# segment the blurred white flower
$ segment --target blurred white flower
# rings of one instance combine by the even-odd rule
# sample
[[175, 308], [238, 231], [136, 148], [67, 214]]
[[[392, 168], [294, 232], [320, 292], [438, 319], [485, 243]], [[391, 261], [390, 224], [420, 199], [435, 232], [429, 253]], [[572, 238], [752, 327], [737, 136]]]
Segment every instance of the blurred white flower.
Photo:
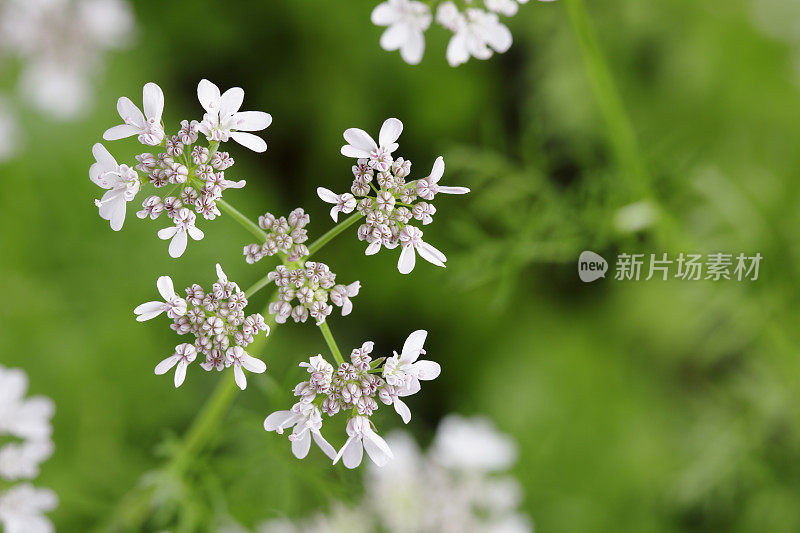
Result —
[[58, 497], [52, 490], [36, 488], [30, 484], [26, 483], [14, 486], [4, 493], [0, 493], [0, 522], [5, 533], [51, 533], [55, 531], [53, 524], [44, 514], [56, 508], [58, 504]]
[[512, 439], [497, 432], [489, 419], [477, 417], [469, 419], [453, 415], [445, 418], [440, 424], [430, 453], [432, 458], [439, 464], [449, 469], [470, 471], [489, 472], [508, 469], [517, 459], [517, 447]]
[[449, 64], [455, 67], [468, 61], [471, 56], [477, 59], [488, 59], [493, 55], [493, 51], [503, 53], [509, 49], [512, 43], [512, 35], [506, 26], [500, 22], [497, 14], [474, 8], [469, 8], [455, 20], [455, 33], [448, 44], [446, 54]]
[[432, 18], [429, 6], [421, 2], [410, 0], [387, 0], [374, 8], [370, 18], [375, 25], [388, 27], [383, 33], [380, 40], [381, 47], [388, 51], [400, 50], [401, 57], [409, 64], [418, 64], [423, 57], [425, 46], [424, 33], [431, 24]]
[[28, 385], [27, 375], [21, 369], [10, 369], [0, 366], [0, 442], [4, 443], [0, 448], [0, 486], [7, 490], [0, 490], [0, 524], [4, 533], [48, 533], [54, 531], [54, 527], [44, 513], [53, 510], [57, 504], [56, 494], [47, 489], [38, 489], [27, 483], [8, 486], [3, 481], [12, 482], [32, 479], [39, 475], [39, 465], [53, 454], [54, 447], [51, 438], [52, 430], [51, 421], [55, 408], [51, 399], [39, 396], [25, 398]]
[[124, 0], [6, 0], [0, 3], [0, 49], [4, 54], [19, 59], [21, 63], [18, 85], [20, 95], [41, 111], [58, 120], [69, 120], [78, 117], [90, 105], [93, 79], [101, 69], [105, 51], [125, 47], [130, 42], [134, 27], [134, 19], [128, 2]]
[[267, 148], [266, 142], [258, 136], [246, 132], [265, 130], [271, 123], [273, 118], [268, 113], [257, 111], [240, 112], [239, 110], [243, 102], [244, 92], [240, 87], [231, 88], [221, 94], [219, 88], [208, 80], [204, 79], [199, 82], [197, 90], [198, 99], [206, 112], [199, 126], [199, 131], [205, 135], [209, 141], [218, 141], [225, 142], [232, 139], [243, 146], [257, 152], [264, 152]]

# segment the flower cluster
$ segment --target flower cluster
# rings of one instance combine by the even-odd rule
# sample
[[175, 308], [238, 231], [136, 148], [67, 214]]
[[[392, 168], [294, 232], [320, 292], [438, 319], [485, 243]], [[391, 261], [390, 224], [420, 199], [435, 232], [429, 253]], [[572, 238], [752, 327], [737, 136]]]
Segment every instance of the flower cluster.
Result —
[[[239, 112], [245, 93], [241, 88], [232, 88], [221, 94], [217, 86], [205, 79], [198, 84], [198, 98], [205, 112], [201, 120], [183, 120], [176, 134], [168, 137], [163, 126], [164, 94], [156, 83], [147, 83], [143, 89], [143, 112], [126, 96], [118, 100], [117, 109], [123, 123], [108, 129], [102, 137], [109, 141], [135, 136], [141, 144], [162, 149], [156, 153], [146, 152], [136, 156], [137, 163], [134, 167], [118, 163], [102, 144], [94, 144], [93, 151], [96, 161], [90, 169], [90, 180], [107, 191], [96, 203], [101, 217], [109, 221], [113, 231], [121, 230], [125, 219], [127, 203], [133, 200], [141, 189], [166, 190], [161, 194], [148, 194], [136, 216], [155, 220], [164, 212], [174, 225], [158, 231], [158, 238], [170, 240], [169, 255], [176, 258], [184, 253], [189, 237], [198, 241], [205, 236], [196, 224], [198, 214], [209, 221], [221, 214], [218, 205], [226, 188], [243, 188], [246, 182], [226, 180], [225, 171], [235, 163], [227, 152], [218, 151], [219, 144], [231, 139], [257, 152], [266, 151], [266, 143], [259, 137], [247, 132], [264, 130], [271, 122], [271, 115], [256, 111]], [[209, 146], [197, 144], [202, 133]], [[145, 176], [140, 177], [137, 170]]]
[[243, 251], [247, 263], [252, 264], [260, 261], [263, 257], [281, 254], [290, 262], [296, 262], [309, 255], [309, 250], [304, 243], [308, 240], [306, 227], [310, 221], [310, 217], [301, 207], [291, 211], [290, 216], [277, 218], [268, 212], [258, 218], [258, 226], [267, 233], [264, 244], [253, 243], [246, 245]]
[[[442, 370], [437, 362], [417, 359], [424, 353], [423, 345], [427, 335], [427, 331], [419, 330], [409, 335], [399, 356], [396, 351], [392, 357], [375, 359], [371, 357], [374, 344], [366, 341], [360, 348], [352, 350], [349, 362], [342, 362], [335, 368], [320, 355], [311, 358], [309, 362], [299, 364], [308, 369], [309, 379], [298, 384], [293, 392], [300, 399], [290, 410], [273, 412], [264, 421], [265, 430], [281, 433], [288, 427], [293, 427], [290, 438], [293, 453], [299, 458], [304, 458], [309, 450], [311, 439], [336, 463], [341, 459], [347, 468], [355, 468], [361, 463], [364, 450], [377, 465], [382, 466], [394, 455], [383, 438], [378, 435], [369, 417], [378, 409], [380, 402], [393, 407], [407, 424], [411, 417], [410, 410], [401, 398], [414, 394], [420, 390], [420, 381], [436, 379]], [[338, 452], [321, 436], [322, 414], [333, 416], [340, 412], [349, 412], [346, 431], [349, 438]]]
[[77, 118], [90, 105], [92, 79], [102, 65], [106, 51], [123, 48], [130, 42], [134, 27], [133, 13], [127, 0], [5, 0], [0, 3], [0, 56], [10, 56], [19, 60], [21, 68], [17, 82], [19, 94], [36, 108], [56, 119], [65, 120]]
[[436, 209], [431, 203], [437, 193], [454, 194], [464, 194], [469, 192], [469, 188], [442, 186], [438, 184], [444, 172], [444, 162], [442, 157], [438, 157], [429, 176], [419, 180], [407, 181], [411, 171], [411, 162], [400, 157], [394, 158], [393, 154], [398, 147], [397, 141], [403, 129], [402, 121], [391, 117], [382, 124], [378, 143], [364, 130], [353, 128], [344, 131], [344, 138], [349, 143], [341, 148], [342, 155], [358, 159], [352, 168], [354, 179], [351, 188], [351, 193], [337, 194], [323, 187], [318, 188], [317, 193], [322, 200], [332, 204], [331, 216], [336, 221], [339, 211], [346, 214], [356, 211], [365, 217], [365, 223], [358, 228], [358, 238], [368, 243], [365, 253], [372, 256], [382, 248], [392, 249], [401, 246], [398, 269], [403, 274], [411, 273], [415, 265], [417, 252], [424, 259], [438, 266], [445, 267], [446, 257], [442, 252], [422, 240], [423, 231], [411, 224], [412, 219], [426, 225], [432, 222]]
[[328, 301], [342, 308], [342, 315], [346, 316], [353, 310], [350, 298], [359, 294], [360, 282], [356, 281], [348, 285], [335, 284], [336, 274], [330, 271], [328, 266], [320, 262], [305, 261], [302, 265], [280, 265], [273, 271], [268, 274], [268, 279], [278, 287], [278, 300], [271, 302], [268, 309], [270, 314], [276, 315], [276, 322], [283, 323], [290, 317], [296, 322], [305, 322], [310, 315], [319, 326], [331, 314], [333, 307]]
[[[519, 4], [525, 4], [529, 0], [465, 0], [465, 5], [462, 10], [452, 1], [438, 2], [435, 18], [436, 22], [453, 33], [447, 47], [446, 56], [450, 65], [454, 67], [467, 62], [471, 56], [480, 59], [489, 59], [495, 52], [502, 53], [508, 50], [512, 43], [512, 37], [508, 28], [499, 20], [499, 15], [510, 17], [517, 13]], [[380, 39], [380, 46], [387, 51], [399, 50], [403, 60], [410, 64], [417, 64], [421, 61], [425, 47], [424, 32], [428, 30], [434, 18], [430, 4], [414, 0], [387, 0], [374, 8], [371, 17], [373, 24], [387, 27]]]
[[368, 464], [364, 498], [354, 507], [337, 503], [328, 514], [318, 514], [306, 520], [291, 522], [284, 518], [269, 520], [259, 525], [257, 531], [261, 533], [297, 533], [309, 531], [384, 531], [390, 533], [433, 531], [447, 533], [498, 531], [510, 533], [531, 533], [533, 525], [528, 517], [517, 510], [522, 494], [522, 488], [517, 480], [503, 473], [513, 465], [517, 457], [517, 446], [511, 438], [498, 432], [489, 420], [481, 417], [467, 418], [449, 414], [439, 425], [431, 448], [423, 453], [413, 438], [405, 432], [395, 431], [387, 435], [386, 440], [394, 455], [394, 460], [381, 468]]
[[0, 448], [0, 480], [12, 483], [23, 481], [0, 493], [0, 521], [3, 531], [11, 533], [33, 533], [53, 531], [53, 526], [44, 514], [57, 506], [57, 496], [50, 489], [39, 489], [25, 481], [38, 477], [40, 464], [51, 456], [54, 450], [51, 421], [55, 408], [51, 399], [44, 397], [25, 397], [29, 379], [22, 370], [0, 367], [0, 437], [4, 443]]
[[134, 309], [138, 321], [146, 321], [164, 313], [173, 320], [171, 328], [181, 335], [192, 334], [195, 338], [194, 343], [182, 343], [176, 346], [175, 352], [156, 366], [155, 373], [160, 376], [176, 366], [174, 378], [175, 387], [179, 387], [184, 381], [188, 365], [194, 361], [199, 353], [206, 357], [200, 365], [205, 371], [222, 370], [233, 365], [235, 382], [242, 389], [246, 388], [246, 377], [243, 370], [262, 374], [267, 369], [265, 364], [247, 353], [245, 349], [261, 331], [269, 335], [269, 328], [261, 314], [245, 315], [244, 310], [248, 302], [246, 297], [235, 282], [229, 280], [218, 263], [216, 267], [218, 278], [208, 293], [201, 286], [194, 284], [186, 289], [186, 300], [175, 293], [172, 279], [166, 275], [158, 278], [157, 287], [164, 300], [147, 302]]

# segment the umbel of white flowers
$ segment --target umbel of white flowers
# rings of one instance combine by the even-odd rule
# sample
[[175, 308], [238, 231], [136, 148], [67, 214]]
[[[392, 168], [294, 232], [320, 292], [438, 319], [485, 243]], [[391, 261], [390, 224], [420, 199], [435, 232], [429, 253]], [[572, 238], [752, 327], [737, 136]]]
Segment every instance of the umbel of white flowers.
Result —
[[0, 491], [0, 524], [5, 533], [49, 533], [55, 530], [45, 513], [57, 507], [58, 499], [54, 491], [34, 487], [28, 481], [38, 476], [40, 464], [51, 456], [54, 450], [51, 421], [55, 408], [51, 399], [41, 396], [25, 398], [29, 379], [21, 369], [8, 369], [0, 365], [0, 441], [5, 443], [0, 449], [0, 482], [16, 483]]
[[[319, 354], [299, 366], [308, 368], [309, 379], [298, 384], [293, 391], [300, 400], [289, 410], [273, 412], [264, 421], [265, 430], [281, 433], [287, 428], [294, 428], [289, 436], [294, 455], [301, 459], [307, 456], [312, 438], [335, 465], [340, 459], [348, 469], [360, 465], [365, 450], [372, 461], [381, 466], [394, 457], [391, 449], [375, 430], [375, 426], [369, 418], [379, 407], [379, 402], [392, 406], [406, 424], [411, 420], [411, 411], [402, 399], [421, 390], [420, 381], [436, 379], [441, 371], [440, 365], [433, 361], [419, 360], [420, 355], [425, 354], [423, 347], [428, 332], [419, 330], [409, 335], [400, 354], [394, 353], [392, 357], [373, 359], [371, 355], [375, 343], [369, 341], [351, 352], [350, 362], [342, 362], [336, 369]], [[337, 453], [321, 434], [322, 414], [333, 416], [341, 412], [349, 414], [346, 431], [349, 438]]]
[[196, 359], [198, 353], [206, 356], [200, 367], [207, 371], [224, 369], [233, 366], [235, 382], [243, 391], [247, 384], [244, 370], [256, 373], [264, 373], [267, 367], [262, 361], [248, 354], [245, 349], [261, 331], [269, 335], [269, 328], [260, 313], [245, 316], [244, 309], [247, 305], [247, 299], [236, 283], [230, 281], [218, 263], [216, 267], [218, 278], [208, 293], [196, 283], [186, 289], [186, 300], [175, 293], [172, 280], [167, 276], [158, 277], [157, 288], [164, 301], [151, 301], [138, 306], [134, 311], [138, 321], [147, 321], [163, 313], [173, 320], [171, 328], [181, 335], [192, 334], [195, 338], [194, 343], [182, 343], [176, 346], [174, 353], [155, 366], [155, 373], [160, 376], [175, 367], [174, 383], [177, 388], [184, 382], [188, 366]]
[[[519, 4], [525, 4], [529, 0], [466, 0], [466, 7], [461, 11], [454, 2], [437, 0], [432, 3], [437, 6], [435, 21], [453, 34], [447, 47], [446, 58], [450, 65], [454, 67], [467, 62], [471, 56], [480, 59], [489, 59], [494, 52], [503, 53], [509, 49], [512, 43], [512, 35], [508, 28], [500, 22], [499, 15], [510, 17], [517, 13]], [[374, 8], [371, 15], [372, 24], [387, 27], [380, 39], [380, 46], [387, 51], [399, 50], [403, 60], [410, 64], [418, 64], [423, 57], [425, 46], [424, 32], [428, 30], [434, 17], [430, 4], [414, 0], [387, 0]]]
[[[235, 163], [231, 155], [218, 149], [220, 143], [232, 140], [257, 152], [265, 151], [267, 146], [264, 140], [250, 132], [264, 130], [273, 120], [268, 113], [257, 111], [240, 111], [245, 92], [236, 86], [221, 94], [217, 86], [205, 79], [197, 85], [198, 98], [205, 112], [201, 120], [183, 120], [176, 135], [167, 137], [162, 119], [165, 95], [156, 83], [147, 83], [143, 89], [143, 112], [128, 97], [121, 97], [116, 106], [123, 124], [109, 128], [104, 134], [104, 140], [112, 141], [135, 136], [140, 143], [161, 149], [155, 153], [146, 152], [136, 156], [137, 165], [119, 164], [102, 144], [95, 144], [92, 151], [96, 161], [90, 168], [90, 180], [107, 191], [96, 203], [101, 217], [109, 221], [112, 229], [118, 232], [124, 224], [128, 202], [132, 201], [142, 189], [150, 193], [144, 200], [137, 217], [156, 219], [164, 212], [174, 225], [158, 231], [158, 238], [170, 240], [169, 255], [176, 258], [184, 253], [189, 237], [198, 241], [205, 236], [196, 225], [197, 215], [211, 221], [220, 214], [217, 204], [226, 189], [245, 187], [245, 181], [230, 181], [224, 174]], [[208, 147], [197, 144], [201, 134], [208, 142]], [[164, 188], [167, 193], [157, 193]], [[138, 175], [137, 170], [147, 178]]]
[[376, 254], [383, 247], [388, 249], [401, 248], [397, 269], [404, 274], [410, 273], [415, 265], [417, 252], [423, 259], [443, 268], [447, 259], [443, 253], [430, 244], [422, 240], [423, 231], [410, 223], [414, 219], [426, 225], [432, 222], [437, 209], [430, 203], [438, 193], [451, 194], [466, 194], [470, 190], [465, 187], [451, 187], [439, 185], [444, 172], [444, 159], [438, 156], [428, 177], [407, 182], [411, 172], [411, 161], [392, 156], [399, 146], [397, 141], [403, 129], [402, 121], [390, 117], [382, 125], [377, 143], [364, 129], [352, 128], [345, 130], [343, 137], [349, 143], [341, 148], [342, 155], [358, 159], [352, 169], [354, 176], [350, 193], [337, 194], [321, 186], [316, 191], [322, 200], [332, 204], [331, 216], [335, 222], [340, 212], [347, 214], [356, 211], [365, 216], [365, 223], [358, 228], [358, 239], [367, 242], [366, 255]]

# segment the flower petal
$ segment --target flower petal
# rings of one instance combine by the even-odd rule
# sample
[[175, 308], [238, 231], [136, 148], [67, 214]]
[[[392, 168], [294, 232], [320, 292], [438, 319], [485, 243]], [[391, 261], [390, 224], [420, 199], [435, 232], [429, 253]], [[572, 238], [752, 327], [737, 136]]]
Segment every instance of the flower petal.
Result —
[[441, 372], [441, 367], [437, 362], [426, 360], [420, 360], [413, 365], [417, 373], [418, 380], [432, 380], [437, 378]]
[[137, 315], [136, 320], [142, 322], [153, 318], [165, 311], [165, 302], [152, 301], [151, 302], [147, 302], [138, 306], [134, 309], [134, 313]]
[[231, 138], [243, 146], [259, 153], [266, 151], [267, 145], [263, 139], [250, 133], [249, 133], [235, 131], [231, 133]]
[[140, 133], [141, 129], [129, 124], [121, 124], [107, 129], [103, 134], [103, 139], [110, 141], [118, 140], [136, 135]]
[[154, 119], [156, 123], [160, 123], [162, 117], [164, 106], [164, 95], [162, 90], [157, 84], [150, 82], [145, 85], [143, 89], [143, 106], [145, 116], [149, 119]]
[[282, 432], [282, 428], [284, 428], [291, 424], [297, 415], [291, 410], [282, 410], [271, 413], [264, 421], [264, 429], [267, 431], [275, 431]]
[[411, 413], [409, 408], [403, 401], [398, 398], [394, 399], [394, 408], [396, 412], [400, 415], [404, 423], [408, 424], [411, 419]]
[[403, 130], [403, 124], [398, 118], [388, 118], [382, 125], [379, 136], [379, 143], [381, 147], [388, 147], [396, 142]]
[[317, 187], [317, 193], [319, 198], [325, 202], [333, 204], [338, 204], [338, 195], [332, 191], [326, 188], [322, 187]]
[[232, 129], [240, 131], [260, 131], [267, 128], [272, 122], [272, 118], [270, 114], [258, 111], [248, 111], [246, 112], [239, 112], [234, 115]]
[[237, 385], [241, 390], [245, 390], [247, 385], [246, 377], [242, 368], [241, 365], [236, 364], [234, 367], [234, 375], [235, 381]]
[[310, 449], [311, 439], [310, 431], [305, 430], [302, 436], [292, 441], [291, 446], [293, 454], [299, 459], [303, 459], [307, 456]]
[[338, 454], [342, 459], [343, 464], [349, 469], [357, 468], [361, 464], [364, 450], [361, 439], [350, 437]]
[[204, 79], [199, 82], [197, 90], [198, 99], [202, 106], [207, 112], [212, 113], [219, 110], [220, 91], [218, 87], [213, 83], [206, 79]]
[[131, 124], [141, 129], [144, 127], [145, 119], [140, 109], [128, 98], [123, 96], [118, 99], [117, 106], [118, 113], [125, 123]]
[[171, 369], [177, 364], [180, 359], [178, 355], [173, 354], [160, 362], [155, 368], [155, 375], [163, 375]]
[[182, 229], [178, 229], [170, 242], [168, 250], [171, 257], [176, 258], [180, 257], [185, 251], [187, 246], [188, 239], [186, 231]]
[[357, 148], [350, 145], [346, 145], [341, 148], [341, 152], [344, 156], [358, 159], [363, 158], [368, 158], [371, 152]]
[[445, 168], [443, 157], [439, 155], [436, 159], [433, 165], [431, 173], [428, 180], [432, 183], [436, 183], [440, 180], [443, 175]]
[[417, 246], [417, 250], [422, 258], [437, 266], [445, 267], [446, 258], [443, 253], [428, 243], [424, 242], [420, 242]]
[[95, 143], [92, 148], [92, 153], [96, 160], [100, 164], [100, 168], [105, 172], [113, 170], [116, 171], [119, 167], [115, 159], [101, 143]]
[[165, 301], [171, 300], [175, 295], [173, 282], [169, 276], [160, 276], [157, 281], [157, 288], [160, 294]]
[[410, 28], [404, 45], [400, 49], [400, 53], [403, 60], [410, 65], [416, 65], [420, 63], [423, 57], [425, 49], [425, 40], [424, 35], [421, 31], [417, 31]]
[[350, 128], [344, 131], [343, 136], [350, 146], [362, 152], [366, 152], [367, 156], [372, 151], [378, 148], [378, 146], [369, 134], [363, 130], [358, 128]]
[[381, 467], [385, 465], [389, 460], [394, 458], [391, 450], [385, 440], [370, 428], [367, 428], [364, 434], [364, 446], [370, 458], [377, 466]]
[[254, 373], [262, 373], [266, 371], [266, 364], [262, 361], [248, 354], [244, 354], [242, 358], [242, 366], [247, 370]]
[[177, 388], [181, 386], [185, 380], [188, 363], [185, 359], [181, 359], [178, 363], [175, 371], [174, 382], [175, 387]]
[[425, 330], [416, 330], [409, 335], [404, 343], [400, 358], [402, 362], [412, 363], [417, 360], [423, 348], [428, 332]]
[[371, 14], [371, 21], [374, 25], [381, 26], [388, 26], [393, 24], [401, 19], [402, 15], [390, 2], [383, 2], [374, 8]]
[[331, 459], [334, 459], [336, 456], [336, 451], [334, 447], [322, 436], [320, 432], [312, 429], [312, 436], [315, 442], [323, 452], [327, 456]]
[[466, 187], [457, 187], [443, 186], [439, 186], [437, 192], [447, 194], [466, 194], [470, 192], [470, 189]]
[[413, 246], [409, 245], [403, 245], [400, 256], [398, 262], [398, 268], [399, 272], [403, 274], [407, 274], [413, 271], [415, 265], [416, 257], [415, 251]]
[[219, 114], [221, 119], [231, 116], [238, 112], [243, 102], [244, 94], [244, 90], [236, 86], [225, 91], [221, 96]]

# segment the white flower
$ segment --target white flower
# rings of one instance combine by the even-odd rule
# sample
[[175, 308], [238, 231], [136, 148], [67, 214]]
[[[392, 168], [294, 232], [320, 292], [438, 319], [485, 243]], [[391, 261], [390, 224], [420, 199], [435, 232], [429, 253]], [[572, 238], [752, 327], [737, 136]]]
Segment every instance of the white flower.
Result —
[[177, 365], [174, 377], [174, 382], [176, 389], [184, 382], [188, 365], [196, 359], [197, 351], [193, 344], [183, 343], [176, 346], [174, 354], [161, 361], [155, 368], [155, 375], [162, 375]]
[[384, 364], [383, 376], [388, 384], [397, 387], [397, 396], [406, 396], [413, 395], [421, 389], [420, 380], [432, 380], [438, 377], [441, 372], [441, 366], [436, 362], [425, 360], [418, 360], [419, 356], [426, 353], [423, 347], [428, 332], [424, 330], [418, 330], [411, 333], [406, 340], [400, 355], [395, 352], [393, 356], [388, 358]]
[[371, 15], [372, 23], [379, 26], [389, 26], [382, 35], [380, 41], [381, 47], [388, 51], [400, 50], [401, 57], [409, 64], [417, 64], [421, 61], [425, 47], [424, 33], [428, 28], [432, 20], [430, 9], [427, 5], [421, 2], [409, 0], [388, 0], [375, 7]]
[[358, 295], [360, 288], [360, 282], [356, 281], [348, 285], [337, 285], [332, 288], [330, 294], [331, 299], [335, 305], [342, 307], [342, 316], [347, 316], [352, 311], [353, 305], [350, 298]]
[[204, 232], [195, 226], [196, 214], [185, 207], [181, 207], [177, 212], [173, 218], [174, 226], [159, 230], [157, 234], [160, 239], [164, 240], [171, 239], [169, 247], [169, 253], [171, 257], [176, 258], [180, 257], [185, 251], [188, 241], [187, 235], [196, 240], [201, 240], [204, 236]]
[[117, 232], [122, 228], [125, 219], [127, 202], [132, 201], [138, 192], [140, 185], [139, 177], [136, 171], [124, 164], [119, 166], [116, 161], [102, 144], [97, 143], [91, 148], [96, 161], [90, 168], [90, 180], [107, 191], [100, 200], [96, 200], [95, 204], [99, 209], [99, 213], [102, 218], [109, 221], [112, 229]]
[[363, 158], [368, 159], [369, 166], [380, 172], [385, 172], [390, 169], [393, 161], [391, 155], [399, 146], [396, 142], [402, 132], [403, 126], [402, 122], [395, 118], [388, 118], [382, 125], [379, 135], [378, 143], [367, 133], [363, 130], [356, 128], [347, 129], [343, 135], [348, 144], [341, 148], [341, 153], [346, 156], [359, 159]]
[[219, 88], [208, 80], [204, 79], [199, 82], [197, 90], [198, 98], [206, 112], [199, 126], [199, 131], [206, 135], [209, 141], [226, 141], [232, 139], [243, 146], [257, 152], [264, 152], [267, 148], [266, 142], [258, 136], [246, 132], [265, 130], [271, 123], [273, 118], [267, 113], [256, 111], [239, 112], [243, 100], [245, 91], [238, 87], [231, 88], [221, 94]]
[[330, 215], [334, 222], [338, 222], [338, 213], [341, 212], [345, 214], [353, 213], [357, 205], [357, 201], [353, 195], [349, 193], [345, 193], [341, 195], [337, 195], [332, 191], [323, 187], [317, 187], [317, 193], [320, 199], [328, 203], [334, 204], [334, 207], [330, 211]]
[[[518, 4], [516, 0], [484, 0], [485, 7], [490, 11], [498, 13], [507, 16], [514, 16], [518, 10]], [[528, 0], [521, 0], [520, 3], [526, 3]]]
[[335, 464], [341, 459], [345, 466], [350, 469], [356, 468], [361, 462], [365, 448], [370, 459], [377, 465], [384, 466], [393, 456], [392, 452], [385, 440], [373, 430], [371, 421], [366, 416], [356, 416], [348, 420], [346, 431], [349, 437], [334, 459], [333, 464]]
[[399, 238], [402, 248], [398, 263], [398, 269], [401, 274], [409, 274], [414, 268], [416, 260], [415, 251], [419, 253], [422, 258], [435, 265], [445, 267], [446, 257], [443, 253], [428, 243], [422, 240], [423, 231], [413, 226], [407, 225], [399, 232]]
[[480, 417], [469, 419], [454, 415], [449, 415], [440, 424], [430, 454], [437, 463], [447, 468], [477, 472], [490, 472], [508, 469], [516, 460], [518, 451], [514, 441], [510, 438], [497, 432], [490, 420]]
[[[305, 458], [309, 451], [312, 437], [314, 441], [327, 456], [333, 460], [336, 456], [336, 452], [332, 445], [328, 443], [321, 434], [322, 420], [320, 410], [316, 405], [300, 401], [295, 404], [291, 410], [277, 411], [269, 415], [264, 422], [264, 428], [268, 431], [275, 431], [281, 435], [285, 428], [293, 426], [293, 430], [289, 438], [292, 443], [292, 452], [299, 459]], [[316, 358], [312, 358], [312, 364], [314, 363]], [[309, 373], [313, 368], [309, 367]]]
[[408, 423], [411, 419], [411, 413], [409, 407], [400, 398], [398, 388], [392, 385], [387, 384], [379, 390], [379, 397], [382, 402], [387, 405], [393, 405], [395, 410], [401, 417], [404, 423]]
[[254, 373], [262, 373], [266, 371], [266, 366], [264, 362], [250, 355], [240, 346], [232, 346], [226, 352], [226, 364], [232, 364], [234, 368], [234, 375], [236, 384], [240, 389], [245, 390], [247, 383], [243, 368]]
[[437, 184], [442, 177], [445, 169], [444, 159], [440, 155], [435, 161], [430, 176], [417, 181], [416, 186], [417, 195], [422, 198], [428, 200], [433, 200], [436, 193], [453, 194], [465, 194], [470, 192], [470, 189], [465, 187], [459, 187], [441, 186]]
[[51, 399], [40, 396], [25, 398], [28, 385], [27, 375], [20, 369], [6, 369], [0, 365], [0, 435], [9, 434], [19, 438], [30, 440], [49, 440], [52, 430], [50, 420], [53, 415], [55, 407]]
[[58, 499], [55, 493], [48, 489], [38, 489], [29, 484], [25, 483], [13, 487], [4, 493], [0, 494], [0, 522], [5, 533], [50, 533], [56, 530], [44, 513], [55, 509], [58, 503]]
[[136, 320], [142, 322], [153, 318], [165, 311], [169, 318], [173, 319], [185, 315], [187, 308], [187, 301], [177, 296], [174, 290], [173, 282], [169, 276], [160, 276], [157, 281], [157, 288], [164, 301], [152, 301], [137, 306], [133, 311], [137, 315]]
[[103, 134], [103, 138], [108, 141], [117, 140], [135, 135], [142, 144], [154, 146], [160, 145], [164, 141], [165, 134], [162, 124], [162, 117], [164, 106], [164, 97], [163, 92], [157, 84], [150, 82], [143, 87], [143, 103], [144, 113], [127, 97], [118, 98], [117, 107], [118, 112], [124, 123], [110, 128]]
[[0, 477], [12, 481], [19, 479], [32, 479], [39, 475], [39, 465], [51, 456], [54, 450], [54, 444], [48, 439], [35, 439], [22, 442], [10, 442], [0, 449]]
[[471, 55], [477, 59], [487, 59], [492, 56], [493, 50], [502, 53], [508, 50], [512, 43], [512, 36], [507, 27], [500, 22], [497, 14], [474, 8], [467, 9], [464, 14], [453, 16], [451, 8], [447, 7], [448, 3], [440, 5], [440, 10], [444, 9], [441, 16], [437, 12], [437, 20], [442, 19], [442, 24], [456, 32], [448, 44], [446, 55], [449, 64], [455, 67], [468, 61]]

